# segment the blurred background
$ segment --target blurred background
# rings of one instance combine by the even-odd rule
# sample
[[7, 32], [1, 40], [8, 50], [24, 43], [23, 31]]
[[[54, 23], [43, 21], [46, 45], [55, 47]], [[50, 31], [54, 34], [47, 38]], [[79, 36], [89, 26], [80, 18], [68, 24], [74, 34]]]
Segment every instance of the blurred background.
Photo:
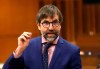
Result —
[[82, 61], [83, 69], [99, 69], [100, 65], [100, 0], [0, 0], [0, 66], [1, 68], [3, 64], [15, 49], [16, 49], [17, 45], [17, 39], [19, 35], [25, 31], [28, 31], [33, 33], [33, 36], [31, 37], [35, 37], [39, 35], [40, 35], [40, 33], [37, 28], [36, 23], [36, 15], [39, 9], [40, 8], [44, 5], [47, 4], [51, 4], [55, 5], [60, 9], [62, 13], [64, 18], [64, 22], [62, 24], [61, 36], [65, 39], [73, 43], [74, 44], [79, 46], [81, 50], [81, 53], [80, 51]]

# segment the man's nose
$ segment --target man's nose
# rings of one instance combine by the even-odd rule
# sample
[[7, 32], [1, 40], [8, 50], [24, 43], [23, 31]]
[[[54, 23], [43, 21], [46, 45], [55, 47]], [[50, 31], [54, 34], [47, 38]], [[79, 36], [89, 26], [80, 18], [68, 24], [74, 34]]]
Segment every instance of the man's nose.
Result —
[[53, 30], [54, 28], [52, 23], [50, 23], [49, 30]]

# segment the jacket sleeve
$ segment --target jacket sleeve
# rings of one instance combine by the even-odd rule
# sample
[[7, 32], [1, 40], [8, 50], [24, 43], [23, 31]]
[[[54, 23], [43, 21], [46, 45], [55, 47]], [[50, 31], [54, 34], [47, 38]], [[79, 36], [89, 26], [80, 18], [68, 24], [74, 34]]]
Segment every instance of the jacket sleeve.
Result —
[[82, 69], [81, 59], [80, 54], [80, 49], [79, 49], [75, 52], [74, 53], [71, 58], [70, 63], [70, 69]]
[[4, 64], [2, 69], [24, 69], [24, 60], [22, 56], [18, 58], [14, 58], [14, 57], [13, 53]]

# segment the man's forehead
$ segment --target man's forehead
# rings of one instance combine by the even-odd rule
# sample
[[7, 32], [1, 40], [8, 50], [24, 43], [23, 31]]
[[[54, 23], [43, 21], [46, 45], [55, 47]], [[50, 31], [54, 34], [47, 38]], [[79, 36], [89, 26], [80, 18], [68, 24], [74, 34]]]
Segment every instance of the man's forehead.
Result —
[[48, 21], [59, 20], [58, 15], [57, 15], [53, 17], [48, 16], [47, 18], [43, 18], [41, 21]]

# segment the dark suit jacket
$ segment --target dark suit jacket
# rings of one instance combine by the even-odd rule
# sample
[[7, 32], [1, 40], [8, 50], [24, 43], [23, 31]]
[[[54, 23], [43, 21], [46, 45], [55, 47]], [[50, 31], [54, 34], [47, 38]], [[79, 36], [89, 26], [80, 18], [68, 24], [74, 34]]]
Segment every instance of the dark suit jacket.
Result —
[[[80, 55], [80, 51], [78, 47], [74, 45], [60, 37], [56, 46], [56, 48], [53, 55], [50, 65], [49, 64], [49, 69], [81, 69], [81, 62]], [[29, 45], [20, 58], [15, 59], [13, 55], [13, 53], [9, 58], [5, 63], [3, 67], [3, 69], [43, 69], [42, 61], [42, 57], [41, 44], [41, 36], [39, 37], [35, 37], [37, 38], [31, 39], [31, 40], [29, 44]]]

